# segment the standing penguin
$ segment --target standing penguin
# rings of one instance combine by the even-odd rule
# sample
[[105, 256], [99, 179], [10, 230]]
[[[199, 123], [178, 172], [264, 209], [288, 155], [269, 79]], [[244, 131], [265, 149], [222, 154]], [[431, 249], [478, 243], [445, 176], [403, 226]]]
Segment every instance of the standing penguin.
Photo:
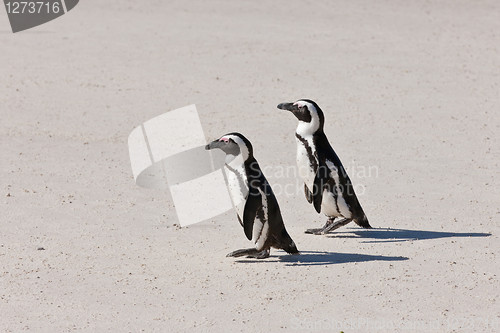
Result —
[[227, 154], [224, 167], [226, 172], [231, 198], [236, 208], [238, 220], [243, 227], [246, 237], [255, 244], [255, 248], [242, 249], [231, 252], [226, 256], [231, 257], [246, 256], [252, 258], [263, 259], [269, 257], [271, 247], [282, 249], [291, 254], [299, 254], [295, 244], [285, 229], [278, 203], [269, 183], [266, 179], [253, 155], [253, 149], [249, 140], [239, 133], [229, 133], [205, 146], [207, 150], [218, 148]]
[[[353, 221], [358, 225], [364, 228], [371, 228], [367, 218], [357, 198], [350, 180], [340, 160], [329, 143], [324, 131], [324, 114], [316, 103], [307, 99], [302, 99], [292, 103], [282, 103], [276, 106], [280, 109], [292, 112], [299, 121], [295, 134], [297, 143], [297, 163], [300, 175], [304, 182], [304, 188], [306, 199], [312, 204], [318, 213], [322, 212], [329, 218], [323, 228], [306, 230], [306, 233], [319, 234], [324, 234], [336, 229]], [[343, 218], [336, 222], [336, 218]]]

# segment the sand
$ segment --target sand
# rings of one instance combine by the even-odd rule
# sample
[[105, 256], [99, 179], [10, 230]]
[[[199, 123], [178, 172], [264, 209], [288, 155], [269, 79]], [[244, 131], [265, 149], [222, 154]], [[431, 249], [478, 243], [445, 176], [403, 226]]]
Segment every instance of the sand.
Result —
[[[1, 197], [0, 252], [0, 332], [64, 332], [68, 331], [159, 332], [270, 332], [274, 331], [355, 332], [444, 332], [499, 331], [499, 266], [500, 56], [500, 7], [497, 1], [349, 1], [277, 1], [268, 3], [225, 1], [109, 1], [85, 0], [63, 17], [28, 31], [12, 34], [5, 11], [0, 10], [1, 73], [0, 78]], [[127, 137], [134, 127], [162, 113], [196, 103], [208, 141], [235, 130], [245, 134], [253, 143], [255, 155], [275, 190], [288, 231], [303, 254], [295, 258], [275, 249], [266, 261], [226, 258], [228, 252], [250, 245], [232, 211], [186, 228], [179, 228], [170, 192], [135, 186], [128, 154]], [[373, 230], [364, 230], [350, 224], [324, 237], [304, 234], [306, 228], [320, 227], [326, 221], [306, 202], [301, 189], [288, 194], [276, 190], [289, 184], [300, 184], [293, 174], [278, 175], [273, 171], [295, 165], [295, 119], [275, 105], [301, 98], [312, 98], [325, 110], [325, 132], [350, 173]]]

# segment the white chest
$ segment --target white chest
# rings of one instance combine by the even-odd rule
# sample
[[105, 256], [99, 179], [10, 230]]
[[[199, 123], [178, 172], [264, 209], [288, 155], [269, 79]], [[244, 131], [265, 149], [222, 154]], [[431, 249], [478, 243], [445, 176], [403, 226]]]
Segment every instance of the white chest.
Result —
[[233, 165], [229, 164], [224, 166], [224, 170], [226, 174], [230, 196], [232, 200], [234, 206], [240, 218], [243, 218], [243, 214], [245, 203], [249, 193], [248, 182], [245, 171], [244, 165]]

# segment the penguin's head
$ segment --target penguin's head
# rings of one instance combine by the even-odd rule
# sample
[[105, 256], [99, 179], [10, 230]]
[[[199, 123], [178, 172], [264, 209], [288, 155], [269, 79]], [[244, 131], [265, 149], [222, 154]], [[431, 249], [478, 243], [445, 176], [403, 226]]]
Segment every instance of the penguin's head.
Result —
[[319, 131], [323, 131], [324, 119], [324, 115], [322, 111], [318, 105], [314, 101], [307, 99], [300, 99], [295, 102], [289, 103], [282, 103], [277, 106], [278, 109], [286, 110], [292, 112], [299, 121], [299, 124], [297, 128], [297, 133], [303, 135], [311, 135]]
[[240, 155], [244, 162], [249, 158], [253, 156], [253, 148], [249, 140], [245, 138], [242, 134], [234, 132], [223, 135], [223, 136], [218, 139], [213, 141], [204, 147], [207, 150], [215, 149], [217, 148], [221, 150], [232, 159]]

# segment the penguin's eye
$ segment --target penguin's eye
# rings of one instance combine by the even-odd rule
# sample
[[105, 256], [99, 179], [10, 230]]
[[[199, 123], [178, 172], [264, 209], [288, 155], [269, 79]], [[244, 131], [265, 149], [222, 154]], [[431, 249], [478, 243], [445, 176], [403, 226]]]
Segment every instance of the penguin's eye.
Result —
[[305, 104], [304, 104], [300, 102], [297, 102], [293, 104], [296, 105], [300, 111], [304, 110]]

